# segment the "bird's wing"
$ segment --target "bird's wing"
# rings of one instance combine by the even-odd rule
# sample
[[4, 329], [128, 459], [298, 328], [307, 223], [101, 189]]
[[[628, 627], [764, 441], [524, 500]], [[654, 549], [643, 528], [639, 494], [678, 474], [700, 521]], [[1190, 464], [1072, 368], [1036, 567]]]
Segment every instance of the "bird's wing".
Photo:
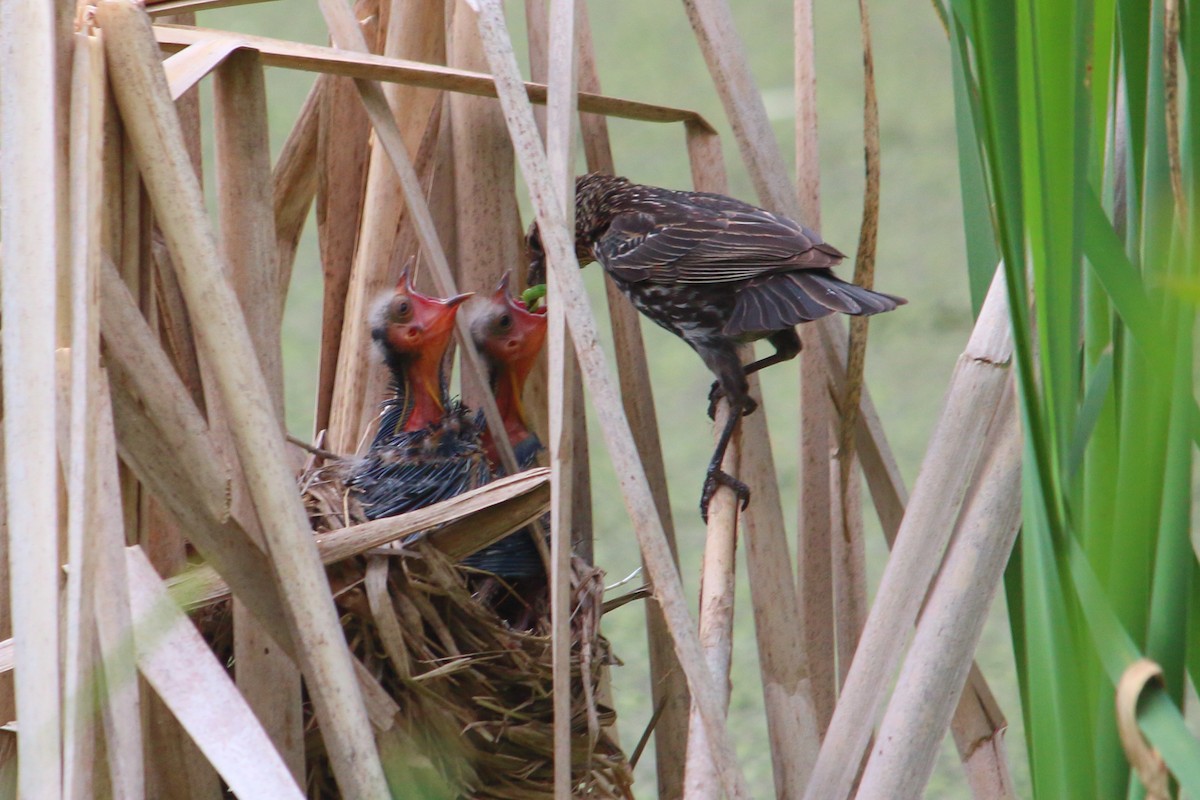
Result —
[[844, 256], [814, 233], [790, 220], [724, 197], [692, 195], [693, 202], [656, 203], [650, 210], [619, 213], [593, 247], [595, 256], [612, 275], [629, 282], [674, 283], [720, 283], [741, 281], [768, 273], [808, 268], [827, 268], [839, 262]]

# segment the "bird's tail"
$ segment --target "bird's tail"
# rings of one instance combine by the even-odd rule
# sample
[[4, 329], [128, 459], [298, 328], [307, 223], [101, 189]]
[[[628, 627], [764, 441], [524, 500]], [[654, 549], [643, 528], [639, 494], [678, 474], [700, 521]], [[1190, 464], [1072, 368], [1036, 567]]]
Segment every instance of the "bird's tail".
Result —
[[838, 312], [856, 316], [870, 315], [892, 310], [908, 301], [903, 298], [867, 289], [841, 280], [828, 270], [809, 269], [776, 274], [756, 279], [738, 291], [734, 309], [723, 331], [730, 335], [753, 334], [784, 329]]

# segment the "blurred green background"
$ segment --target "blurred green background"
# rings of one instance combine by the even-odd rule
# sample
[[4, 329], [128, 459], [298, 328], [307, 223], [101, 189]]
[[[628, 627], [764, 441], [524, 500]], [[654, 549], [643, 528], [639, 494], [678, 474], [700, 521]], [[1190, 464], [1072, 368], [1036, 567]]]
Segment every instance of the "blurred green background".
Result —
[[[949, 377], [971, 327], [953, 123], [948, 46], [932, 8], [921, 0], [875, 0], [871, 5], [883, 151], [882, 196], [876, 287], [909, 298], [906, 308], [872, 319], [866, 377], [906, 482], [912, 486]], [[723, 137], [732, 195], [756, 200], [681, 3], [638, 0], [595, 0], [588, 4], [604, 93], [695, 109], [714, 124]], [[816, 18], [823, 238], [851, 254], [856, 246], [863, 186], [862, 62], [856, 2], [818, 0]], [[711, 377], [687, 346], [652, 325], [644, 325], [686, 589], [694, 605], [704, 530], [695, 507], [711, 447], [706, 397]], [[792, 6], [781, 0], [735, 0], [731, 5], [783, 152], [794, 161]], [[321, 281], [314, 225], [309, 225], [299, 252], [284, 325], [284, 348], [288, 426], [297, 436], [310, 437], [319, 332]], [[774, 794], [745, 568], [739, 565], [730, 727], [755, 797]], [[682, 127], [613, 120], [610, 125], [617, 170], [639, 182], [687, 189], [690, 179]], [[612, 671], [621, 738], [628, 750], [638, 740], [651, 714], [643, 613], [632, 604], [605, 618], [604, 629], [625, 665]], [[614, 582], [639, 565], [638, 552], [600, 436], [592, 436], [597, 562]], [[787, 364], [762, 373], [786, 518], [795, 537], [799, 387], [797, 366]], [[327, 39], [316, 2], [282, 1], [200, 13], [198, 25], [321, 44]], [[1009, 719], [1009, 754], [1020, 796], [1029, 795], [1014, 672], [1002, 597], [993, 610], [977, 658]], [[273, 147], [280, 146], [312, 81], [312, 74], [273, 69], [268, 70]], [[926, 796], [951, 799], [970, 796], [951, 742], [946, 744]], [[868, 558], [872, 588], [882, 569], [887, 551], [866, 499]], [[655, 796], [651, 749], [637, 769], [638, 797]], [[598, 315], [605, 316], [601, 270], [584, 271]], [[523, 4], [509, 1], [509, 18], [517, 48], [524, 48]], [[840, 272], [848, 278], [854, 268], [848, 262]]]

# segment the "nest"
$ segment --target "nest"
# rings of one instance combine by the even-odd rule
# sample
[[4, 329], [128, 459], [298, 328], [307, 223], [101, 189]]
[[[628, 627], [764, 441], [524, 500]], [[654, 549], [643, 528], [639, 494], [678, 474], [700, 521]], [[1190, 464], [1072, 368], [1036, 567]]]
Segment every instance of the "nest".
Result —
[[[353, 652], [398, 705], [403, 754], [384, 759], [390, 781], [406, 784], [405, 796], [454, 796], [502, 800], [553, 797], [552, 639], [546, 585], [514, 587], [456, 564], [438, 551], [417, 541], [400, 549], [379, 551], [332, 566], [329, 574], [347, 640]], [[599, 630], [604, 572], [574, 557], [571, 581], [572, 788], [575, 797], [631, 798], [632, 768], [611, 734], [616, 714], [597, 700], [602, 668], [617, 661]], [[314, 529], [319, 532], [363, 521], [360, 507], [342, 483], [338, 465], [307, 472], [301, 487]], [[306, 706], [307, 793], [310, 798], [339, 797], [310, 706]], [[528, 630], [509, 625], [512, 608], [524, 608]], [[424, 785], [427, 795], [413, 789]]]

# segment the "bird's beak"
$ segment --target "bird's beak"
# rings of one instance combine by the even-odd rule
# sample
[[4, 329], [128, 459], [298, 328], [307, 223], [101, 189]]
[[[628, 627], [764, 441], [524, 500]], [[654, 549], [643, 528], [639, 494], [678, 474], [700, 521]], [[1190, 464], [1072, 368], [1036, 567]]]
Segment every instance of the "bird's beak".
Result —
[[452, 308], [455, 308], [474, 295], [474, 292], [465, 292], [448, 298], [442, 302], [446, 305]]
[[509, 286], [511, 282], [512, 269], [504, 273], [498, 283], [496, 288], [493, 293], [493, 300], [501, 300], [509, 296]]

